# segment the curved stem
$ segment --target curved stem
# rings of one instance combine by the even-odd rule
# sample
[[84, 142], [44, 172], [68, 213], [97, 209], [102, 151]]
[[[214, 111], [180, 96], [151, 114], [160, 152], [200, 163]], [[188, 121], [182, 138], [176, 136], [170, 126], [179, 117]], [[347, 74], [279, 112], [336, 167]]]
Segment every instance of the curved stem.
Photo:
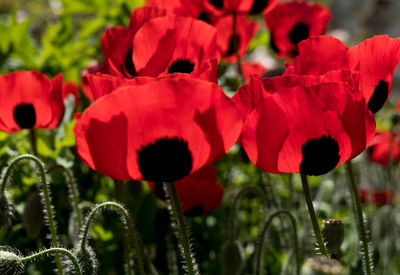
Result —
[[86, 250], [86, 244], [88, 236], [89, 229], [91, 225], [97, 216], [98, 213], [104, 209], [114, 210], [121, 215], [125, 229], [132, 240], [137, 253], [136, 252], [136, 256], [138, 264], [139, 272], [142, 275], [146, 274], [144, 270], [142, 248], [140, 244], [139, 239], [136, 233], [135, 227], [133, 222], [129, 215], [128, 211], [121, 205], [115, 202], [103, 202], [95, 207], [90, 213], [84, 226], [81, 241], [81, 245], [80, 243], [81, 250]]
[[55, 169], [62, 169], [65, 173], [67, 177], [67, 183], [69, 188], [70, 198], [74, 211], [76, 215], [78, 226], [80, 228], [82, 228], [82, 217], [81, 212], [79, 206], [79, 192], [77, 187], [73, 176], [71, 171], [65, 167], [61, 165], [54, 165], [48, 169], [48, 173], [49, 173]]
[[327, 249], [326, 249], [320, 229], [315, 212], [313, 205], [310, 191], [308, 183], [307, 176], [303, 174], [301, 174], [301, 179], [306, 202], [310, 217], [314, 231], [315, 236], [319, 250], [319, 252], [323, 255], [328, 257]]
[[364, 258], [363, 265], [364, 274], [370, 275], [374, 274], [372, 264], [370, 257], [370, 252], [369, 248], [367, 235], [363, 217], [361, 205], [360, 201], [360, 197], [356, 183], [352, 166], [351, 162], [350, 160], [346, 162], [346, 168], [348, 175], [350, 179], [349, 182], [349, 188], [352, 195], [353, 207], [354, 205], [358, 229], [360, 237], [363, 253], [362, 253]]
[[234, 13], [232, 13], [233, 20], [232, 29], [233, 44], [237, 61], [237, 69], [239, 74], [242, 79], [243, 77], [243, 72], [241, 64], [241, 60], [239, 52], [239, 36], [237, 32], [237, 15], [234, 11]]
[[82, 275], [82, 272], [79, 264], [77, 259], [69, 250], [62, 248], [51, 248], [39, 252], [29, 256], [21, 258], [20, 261], [23, 262], [30, 262], [35, 261], [39, 258], [44, 257], [42, 256], [47, 256], [50, 254], [55, 254], [53, 253], [59, 254], [63, 254], [67, 256], [71, 261], [74, 266], [76, 274], [78, 275]]
[[299, 275], [300, 273], [300, 259], [298, 241], [296, 223], [295, 219], [289, 211], [285, 210], [278, 210], [269, 216], [269, 217], [265, 223], [263, 228], [258, 237], [258, 244], [256, 247], [254, 259], [255, 259], [254, 270], [253, 270], [255, 274], [262, 274], [261, 269], [261, 263], [262, 253], [264, 249], [264, 242], [266, 233], [268, 229], [274, 218], [282, 214], [287, 215], [290, 219], [292, 225], [294, 238], [294, 247], [296, 262], [295, 261], [296, 270], [296, 274]]
[[186, 227], [184, 218], [181, 207], [176, 190], [175, 186], [173, 182], [165, 183], [168, 196], [169, 200], [168, 199], [169, 207], [171, 212], [171, 216], [174, 220], [176, 232], [177, 238], [181, 247], [180, 248], [181, 253], [184, 259], [186, 264], [185, 268], [188, 274], [189, 275], [194, 275], [199, 274], [198, 268], [192, 253], [191, 248], [189, 237], [189, 234]]
[[[12, 173], [16, 168], [13, 167], [21, 161], [25, 160], [34, 161], [37, 166], [39, 174], [40, 179], [37, 184], [41, 184], [42, 189], [40, 192], [43, 198], [45, 205], [45, 214], [47, 217], [49, 228], [51, 235], [51, 243], [53, 247], [58, 247], [58, 241], [56, 231], [56, 224], [53, 215], [53, 210], [51, 202], [50, 192], [46, 177], [45, 169], [45, 165], [36, 157], [32, 155], [27, 154], [16, 157], [12, 160], [6, 170], [3, 176], [0, 190], [1, 194], [4, 194], [7, 183]], [[59, 275], [63, 274], [63, 269], [60, 258], [58, 254], [56, 254], [56, 262]]]
[[236, 232], [236, 221], [237, 205], [241, 199], [241, 198], [250, 193], [254, 194], [254, 195], [258, 196], [263, 205], [263, 209], [266, 209], [267, 207], [266, 199], [264, 191], [260, 188], [256, 186], [244, 186], [234, 198], [231, 209], [230, 208], [229, 221], [229, 229], [228, 227], [229, 240], [233, 242], [235, 240]]

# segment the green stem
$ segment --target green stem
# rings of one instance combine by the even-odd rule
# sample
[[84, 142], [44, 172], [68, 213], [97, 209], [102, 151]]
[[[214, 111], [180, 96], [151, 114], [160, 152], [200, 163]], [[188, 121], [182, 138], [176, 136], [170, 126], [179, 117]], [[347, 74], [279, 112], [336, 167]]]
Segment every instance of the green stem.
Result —
[[176, 190], [175, 186], [173, 182], [165, 183], [168, 196], [169, 200], [168, 199], [169, 207], [171, 213], [171, 217], [173, 218], [176, 228], [176, 232], [177, 238], [182, 249], [179, 249], [181, 252], [186, 264], [185, 268], [188, 274], [189, 275], [195, 275], [199, 274], [198, 268], [192, 253], [191, 248], [189, 237], [189, 234], [186, 227], [184, 218], [181, 207]]
[[303, 174], [301, 174], [301, 179], [306, 202], [313, 228], [319, 251], [323, 255], [328, 257], [328, 253], [326, 249], [320, 229], [318, 222], [313, 205], [311, 195], [307, 178], [307, 176]]
[[79, 206], [79, 192], [77, 187], [73, 176], [71, 171], [65, 167], [61, 165], [54, 165], [48, 169], [48, 173], [49, 173], [55, 169], [61, 169], [65, 172], [69, 189], [70, 198], [72, 205], [74, 211], [76, 215], [78, 226], [80, 228], [82, 228], [82, 217], [81, 212]]
[[55, 255], [63, 254], [67, 256], [71, 261], [74, 266], [76, 274], [81, 275], [82, 273], [80, 266], [77, 259], [69, 250], [62, 248], [51, 248], [39, 252], [29, 256], [21, 258], [20, 261], [24, 263], [35, 261], [39, 258], [46, 256], [50, 254], [57, 254]]
[[363, 217], [358, 188], [356, 184], [353, 170], [352, 165], [350, 160], [346, 162], [346, 168], [349, 178], [349, 188], [352, 196], [353, 205], [355, 209], [355, 214], [356, 216], [358, 229], [360, 236], [364, 259], [363, 264], [364, 274], [370, 275], [374, 274], [372, 264], [370, 257], [370, 252], [369, 248], [367, 235]]
[[37, 142], [36, 133], [34, 129], [30, 129], [29, 131], [29, 135], [30, 139], [31, 147], [33, 153], [36, 157], [38, 155], [37, 150]]
[[299, 275], [300, 273], [300, 258], [298, 241], [296, 223], [295, 219], [291, 213], [286, 210], [278, 210], [269, 216], [269, 217], [265, 223], [263, 228], [258, 237], [258, 245], [256, 246], [254, 260], [255, 258], [254, 265], [254, 270], [253, 270], [255, 274], [262, 274], [261, 267], [261, 260], [264, 249], [264, 242], [266, 233], [274, 218], [282, 214], [287, 215], [290, 219], [292, 226], [293, 230], [294, 242], [294, 249], [296, 261], [295, 264], [296, 274]]
[[241, 64], [241, 60], [239, 52], [239, 42], [240, 42], [238, 37], [239, 37], [237, 33], [237, 15], [234, 11], [234, 13], [232, 13], [233, 20], [232, 29], [232, 33], [233, 41], [235, 52], [236, 57], [237, 61], [237, 69], [240, 77], [243, 78], [243, 72]]
[[126, 232], [127, 231], [128, 235], [133, 242], [136, 249], [136, 256], [140, 275], [145, 275], [143, 260], [143, 252], [141, 244], [140, 244], [138, 235], [137, 235], [133, 221], [130, 217], [128, 212], [123, 206], [118, 203], [114, 202], [103, 202], [95, 207], [90, 213], [84, 226], [80, 246], [82, 251], [86, 250], [86, 244], [88, 237], [89, 228], [97, 216], [103, 209], [107, 209], [114, 210], [121, 215]]
[[260, 200], [263, 205], [263, 208], [264, 212], [267, 207], [266, 199], [264, 191], [260, 188], [256, 186], [245, 186], [240, 190], [234, 198], [231, 209], [230, 208], [229, 220], [229, 224], [228, 233], [229, 239], [232, 243], [235, 239], [236, 233], [236, 222], [237, 206], [242, 197], [246, 196], [247, 194], [251, 193], [259, 197]]
[[[20, 161], [27, 160], [35, 162], [37, 166], [39, 174], [40, 180], [38, 181], [38, 185], [41, 184], [42, 190], [40, 192], [44, 200], [45, 204], [45, 214], [47, 217], [49, 228], [51, 235], [51, 243], [53, 247], [58, 247], [58, 241], [56, 231], [56, 224], [53, 215], [53, 210], [51, 202], [50, 192], [46, 177], [45, 169], [45, 165], [36, 157], [32, 155], [27, 154], [16, 157], [12, 160], [7, 167], [2, 179], [0, 191], [4, 196], [5, 192], [5, 189], [11, 175], [15, 170], [14, 166], [18, 164]], [[56, 262], [59, 274], [62, 275], [63, 273], [63, 268], [61, 263], [60, 256], [56, 253]]]

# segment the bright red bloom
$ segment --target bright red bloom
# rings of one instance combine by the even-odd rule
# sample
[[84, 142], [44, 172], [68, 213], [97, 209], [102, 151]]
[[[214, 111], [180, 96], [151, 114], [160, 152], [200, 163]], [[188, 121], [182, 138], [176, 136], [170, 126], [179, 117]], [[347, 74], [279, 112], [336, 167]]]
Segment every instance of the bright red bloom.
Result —
[[262, 170], [274, 173], [290, 172], [311, 175], [320, 175], [326, 173], [340, 164], [360, 154], [372, 140], [375, 129], [375, 121], [368, 109], [360, 91], [356, 90], [345, 84], [347, 82], [328, 80], [333, 79], [348, 78], [348, 72], [338, 71], [334, 76], [330, 75], [320, 79], [312, 76], [302, 76], [267, 78], [263, 80], [254, 78], [248, 83], [240, 88], [233, 99], [237, 104], [243, 115], [247, 116], [241, 136], [240, 143], [246, 151], [251, 161]]
[[45, 75], [39, 72], [33, 71], [18, 71], [8, 74], [0, 75], [0, 104], [1, 108], [0, 121], [0, 130], [10, 133], [18, 131], [22, 129], [29, 129], [40, 128], [51, 129], [57, 127], [62, 117], [64, 109], [62, 74], [58, 75], [51, 80]]
[[360, 192], [360, 199], [361, 203], [372, 202], [377, 205], [380, 206], [388, 204], [390, 204], [392, 193], [392, 191], [388, 189], [382, 190], [380, 191], [368, 189], [361, 189]]
[[108, 28], [101, 38], [101, 49], [108, 63], [108, 71], [112, 74], [124, 77], [132, 77], [136, 76], [135, 66], [132, 61], [132, 49], [133, 45], [132, 43], [138, 29], [140, 29], [143, 24], [154, 18], [164, 16], [166, 15], [166, 10], [153, 7], [143, 7], [132, 11], [131, 15], [129, 28], [119, 26], [111, 28]]
[[235, 50], [235, 42], [238, 46], [239, 57], [243, 57], [247, 50], [248, 44], [255, 34], [258, 28], [258, 24], [251, 20], [247, 19], [242, 15], [237, 15], [237, 28], [235, 36], [233, 33], [233, 19], [232, 15], [227, 15], [219, 19], [215, 25], [218, 35], [217, 39], [218, 47], [224, 58], [230, 61], [236, 61]]
[[[217, 168], [210, 166], [206, 166], [182, 179], [175, 182], [175, 185], [182, 210], [186, 216], [194, 216], [206, 214], [210, 211], [219, 207], [222, 201], [224, 188], [223, 186], [218, 184], [217, 177]], [[148, 182], [151, 189], [159, 198], [164, 200], [166, 196], [161, 183]]]
[[78, 106], [79, 98], [78, 87], [75, 83], [71, 82], [65, 82], [64, 84], [63, 82], [62, 89], [63, 98], [64, 100], [67, 99], [71, 94], [74, 98], [75, 102], [75, 106]]
[[344, 43], [337, 39], [329, 36], [324, 36], [312, 37], [299, 43], [298, 47], [299, 51], [299, 55], [294, 59], [293, 63], [289, 66], [285, 75], [295, 74], [304, 75], [320, 75], [332, 70], [347, 68], [360, 72], [360, 89], [365, 97], [371, 112], [375, 113], [381, 109], [389, 96], [391, 88], [393, 75], [400, 58], [400, 38], [393, 39], [385, 35], [378, 35], [364, 41], [358, 45], [349, 49]]
[[88, 68], [84, 69], [81, 73], [81, 84], [84, 95], [90, 100], [93, 101], [93, 93], [90, 87], [87, 79], [87, 75], [92, 74], [102, 73], [103, 74], [108, 74], [108, 65], [107, 61], [105, 61], [97, 62], [97, 61], [92, 64], [90, 64]]
[[263, 76], [267, 71], [267, 68], [266, 68], [262, 65], [258, 63], [244, 62], [240, 65], [242, 66], [243, 76], [246, 81], [248, 81], [251, 79], [251, 75], [255, 74], [259, 76]]
[[[391, 163], [400, 161], [400, 133], [398, 132], [391, 133], [389, 130], [384, 132], [377, 132], [370, 146], [368, 151], [369, 153], [369, 157], [370, 161], [378, 163], [384, 166], [389, 166], [389, 157], [391, 162]], [[389, 149], [390, 151], [390, 157], [389, 154]]]
[[271, 11], [265, 15], [265, 23], [270, 31], [271, 34], [270, 41], [272, 49], [277, 52], [278, 56], [283, 57], [295, 57], [298, 53], [297, 48], [297, 44], [301, 41], [313, 36], [324, 34], [326, 26], [331, 18], [329, 10], [322, 6], [317, 4], [308, 3], [303, 1], [293, 1], [291, 2], [286, 2], [278, 5]]
[[204, 22], [186, 17], [181, 17], [172, 15], [154, 19], [143, 25], [136, 34], [133, 41], [134, 49], [133, 47], [132, 59], [138, 76], [149, 76], [154, 77], [176, 72], [190, 74], [194, 74], [207, 62], [211, 59], [216, 59], [218, 64], [220, 56], [217, 46], [217, 38], [215, 28]]
[[155, 182], [176, 181], [219, 159], [231, 148], [238, 138], [242, 125], [242, 118], [235, 105], [223, 92], [221, 88], [210, 82], [186, 77], [178, 78], [174, 77], [155, 80], [147, 84], [122, 87], [101, 98], [88, 107], [77, 122], [75, 128], [77, 151], [81, 159], [93, 169], [112, 178], [124, 180], [130, 179], [151, 181]]

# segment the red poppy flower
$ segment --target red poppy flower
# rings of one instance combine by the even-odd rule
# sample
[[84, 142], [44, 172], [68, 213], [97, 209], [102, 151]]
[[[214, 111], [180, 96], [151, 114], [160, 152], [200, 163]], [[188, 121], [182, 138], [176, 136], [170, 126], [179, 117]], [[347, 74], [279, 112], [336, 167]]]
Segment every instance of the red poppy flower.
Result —
[[317, 4], [308, 3], [303, 1], [293, 1], [291, 2], [286, 2], [278, 5], [271, 11], [265, 15], [265, 23], [270, 31], [271, 35], [270, 38], [271, 48], [281, 57], [293, 57], [297, 55], [297, 44], [301, 41], [306, 39], [309, 37], [324, 34], [326, 26], [331, 18], [330, 12], [324, 7]]
[[108, 74], [108, 65], [107, 61], [104, 61], [98, 62], [97, 61], [91, 64], [90, 64], [88, 68], [84, 69], [81, 73], [81, 84], [84, 95], [90, 100], [93, 101], [93, 93], [90, 87], [86, 76], [90, 74], [98, 74], [96, 73]]
[[109, 68], [108, 69], [111, 74], [123, 77], [132, 77], [136, 76], [135, 66], [132, 61], [132, 49], [133, 45], [132, 42], [136, 33], [144, 23], [156, 17], [165, 16], [166, 10], [153, 7], [144, 7], [134, 10], [131, 14], [129, 28], [127, 28], [120, 26], [112, 28], [108, 28], [101, 38], [101, 49], [108, 63]]
[[136, 69], [137, 75], [154, 77], [176, 72], [189, 74], [193, 74], [205, 63], [212, 59], [219, 61], [220, 56], [216, 42], [217, 37], [215, 28], [201, 21], [186, 17], [181, 17], [172, 15], [153, 19], [142, 26], [136, 34], [133, 43], [134, 46], [132, 55], [132, 59]]
[[400, 145], [399, 141], [400, 137], [400, 132], [391, 133], [389, 130], [384, 132], [377, 132], [368, 150], [369, 156], [370, 161], [378, 163], [384, 166], [389, 166], [389, 157], [392, 162], [398, 162], [400, 159]]
[[[370, 142], [375, 130], [375, 121], [368, 109], [360, 91], [353, 89], [342, 82], [314, 82], [311, 75], [288, 81], [285, 77], [271, 78], [276, 79], [275, 88], [282, 84], [282, 89], [260, 92], [263, 88], [263, 82], [259, 79], [253, 79], [236, 93], [233, 99], [238, 105], [243, 114], [248, 113], [241, 136], [240, 143], [246, 151], [251, 161], [262, 170], [274, 173], [288, 172], [301, 173], [309, 175], [320, 175], [326, 173], [340, 164], [360, 154]], [[309, 83], [315, 83], [308, 86]]]
[[349, 49], [344, 43], [337, 39], [329, 36], [324, 36], [312, 37], [299, 43], [298, 48], [300, 53], [289, 66], [285, 75], [293, 74], [308, 75], [321, 75], [331, 70], [335, 70], [343, 68], [349, 68], [360, 72], [360, 89], [365, 97], [371, 112], [375, 113], [381, 109], [389, 96], [392, 83], [392, 76], [400, 58], [400, 38], [394, 39], [384, 35], [378, 35], [366, 40], [358, 45]]
[[258, 24], [251, 20], [245, 18], [245, 16], [237, 15], [237, 30], [235, 36], [233, 33], [233, 19], [232, 15], [227, 15], [219, 19], [215, 25], [218, 35], [217, 39], [218, 47], [224, 58], [232, 62], [236, 60], [235, 51], [235, 42], [238, 46], [239, 56], [242, 57], [244, 56], [247, 50], [248, 44], [255, 34], [258, 28]]
[[[214, 209], [218, 208], [222, 202], [224, 187], [218, 184], [217, 179], [217, 168], [210, 166], [206, 166], [182, 179], [175, 182], [175, 186], [177, 190], [179, 200], [184, 214], [191, 217], [205, 214]], [[165, 200], [166, 196], [161, 183], [148, 182], [151, 189], [159, 198]]]
[[224, 155], [236, 141], [240, 133], [242, 125], [242, 119], [235, 105], [216, 84], [186, 77], [184, 78], [167, 78], [155, 80], [147, 84], [122, 87], [96, 101], [87, 108], [76, 124], [75, 129], [77, 152], [81, 159], [93, 169], [112, 178], [124, 180], [131, 179], [157, 182], [176, 181], [198, 170], [205, 165], [213, 163]]
[[13, 73], [5, 74], [0, 76], [0, 100], [1, 104], [0, 125], [0, 130], [10, 133], [25, 129], [41, 128], [50, 129], [55, 128], [59, 123], [62, 117], [64, 108], [63, 97], [62, 73], [51, 80], [45, 75], [39, 72], [33, 71], [18, 71]]
[[377, 205], [380, 206], [388, 204], [390, 204], [392, 192], [391, 190], [387, 189], [379, 191], [375, 190], [367, 189], [361, 189], [360, 192], [360, 199], [361, 203], [372, 202]]
[[260, 76], [264, 75], [267, 71], [267, 68], [266, 68], [262, 65], [258, 63], [244, 62], [243, 61], [242, 66], [243, 76], [246, 81], [248, 81], [251, 79], [251, 75], [255, 74], [259, 76]]
[[75, 83], [71, 82], [66, 82], [62, 84], [62, 96], [64, 100], [68, 98], [71, 94], [74, 98], [75, 102], [75, 106], [78, 106], [79, 98], [78, 87]]

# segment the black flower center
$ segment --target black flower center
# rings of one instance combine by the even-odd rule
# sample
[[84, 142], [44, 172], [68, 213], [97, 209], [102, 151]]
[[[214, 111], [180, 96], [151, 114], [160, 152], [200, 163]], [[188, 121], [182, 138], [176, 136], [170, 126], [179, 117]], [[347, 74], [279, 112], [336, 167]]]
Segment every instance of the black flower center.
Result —
[[337, 142], [329, 136], [324, 135], [319, 138], [313, 139], [309, 139], [306, 143], [302, 145], [302, 154], [303, 158], [300, 167], [300, 173], [307, 175], [315, 175], [315, 176], [324, 174], [335, 168], [338, 163], [340, 158], [339, 153], [339, 146]]
[[208, 0], [210, 4], [217, 8], [223, 8], [223, 0]]
[[14, 119], [16, 123], [20, 128], [31, 129], [35, 126], [36, 122], [36, 114], [34, 106], [31, 104], [19, 104], [14, 108], [13, 115]]
[[372, 95], [368, 103], [368, 107], [371, 112], [375, 113], [380, 110], [383, 106], [387, 99], [389, 90], [389, 86], [387, 82], [382, 80], [379, 80], [379, 82], [376, 86]]
[[262, 12], [266, 7], [269, 1], [267, 0], [254, 0], [254, 1], [251, 8], [249, 12], [249, 14], [255, 15], [256, 14], [262, 13]]
[[132, 58], [133, 50], [133, 46], [132, 48], [131, 46], [126, 55], [124, 64], [126, 72], [131, 76], [135, 76], [136, 74], [135, 66], [134, 66]]
[[240, 39], [240, 37], [239, 36], [235, 34], [230, 37], [229, 42], [228, 51], [227, 49], [226, 55], [232, 55], [236, 53], [236, 49], [239, 49]]
[[171, 63], [171, 64], [168, 69], [168, 73], [176, 73], [174, 72], [185, 73], [190, 74], [193, 70], [194, 69], [194, 65], [190, 60], [184, 59], [178, 59]]
[[158, 139], [154, 142], [140, 148], [137, 152], [138, 157], [137, 160], [140, 171], [144, 180], [155, 182], [170, 182], [178, 180], [188, 175], [192, 168], [192, 156], [189, 150], [187, 142], [177, 137], [171, 138], [166, 137]]
[[309, 35], [309, 26], [303, 23], [297, 23], [292, 29], [289, 34], [289, 38], [290, 40], [293, 44], [297, 44], [301, 41], [307, 39]]
[[209, 16], [206, 12], [202, 11], [203, 12], [200, 12], [197, 18], [197, 19], [205, 22], [209, 24], [211, 24], [211, 20]]
[[204, 213], [204, 209], [201, 205], [197, 205], [188, 210], [184, 212], [184, 215], [187, 217], [193, 217], [202, 215]]

